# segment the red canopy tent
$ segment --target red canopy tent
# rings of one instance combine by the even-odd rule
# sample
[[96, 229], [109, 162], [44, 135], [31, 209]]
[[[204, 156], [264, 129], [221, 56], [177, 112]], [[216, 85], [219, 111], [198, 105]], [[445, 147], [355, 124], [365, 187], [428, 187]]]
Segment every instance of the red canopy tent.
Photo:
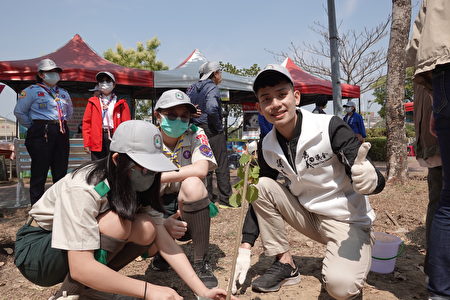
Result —
[[[289, 58], [286, 58], [282, 65], [286, 67], [289, 71], [294, 81], [294, 88], [299, 90], [303, 94], [313, 94], [328, 95], [332, 96], [333, 93], [332, 88], [332, 83], [326, 80], [318, 78], [304, 71]], [[360, 87], [355, 85], [345, 84], [341, 84], [342, 96], [344, 98], [360, 98]]]
[[[311, 104], [314, 104], [319, 97], [325, 97], [331, 101], [333, 93], [331, 81], [324, 80], [314, 76], [304, 71], [289, 58], [287, 58], [283, 61], [282, 65], [286, 67], [290, 73], [294, 82], [294, 88], [300, 90], [301, 96], [300, 106]], [[360, 87], [355, 85], [345, 84], [341, 84], [342, 98], [360, 98]], [[240, 97], [235, 97], [234, 100], [228, 103], [243, 103], [256, 102], [257, 100], [252, 92], [240, 92]]]
[[[154, 76], [152, 71], [124, 67], [113, 63], [100, 56], [87, 45], [83, 40], [80, 35], [76, 34], [70, 41], [56, 51], [46, 55], [32, 59], [0, 62], [0, 80], [10, 86], [18, 92], [35, 80], [38, 62], [45, 58], [49, 58], [55, 61], [57, 65], [63, 69], [61, 86], [68, 88], [71, 93], [75, 90], [86, 91], [86, 86], [80, 87], [80, 82], [89, 83], [89, 87], [93, 87], [92, 83], [95, 83], [95, 75], [100, 71], [106, 70], [113, 73], [116, 79], [117, 86], [116, 90], [124, 87], [127, 93], [139, 91], [146, 88], [152, 88], [154, 84]], [[127, 88], [135, 87], [131, 90]]]

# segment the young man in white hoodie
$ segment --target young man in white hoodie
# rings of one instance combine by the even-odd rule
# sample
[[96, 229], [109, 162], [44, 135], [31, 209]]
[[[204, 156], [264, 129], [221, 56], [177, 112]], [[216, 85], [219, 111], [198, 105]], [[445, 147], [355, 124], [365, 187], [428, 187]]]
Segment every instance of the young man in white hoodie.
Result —
[[[322, 268], [323, 282], [328, 293], [336, 299], [350, 299], [359, 295], [370, 268], [372, 239], [371, 228], [375, 215], [365, 195], [379, 193], [384, 187], [384, 176], [365, 158], [371, 144], [365, 143], [361, 145], [350, 127], [339, 118], [331, 115], [317, 115], [296, 107], [300, 102], [300, 91], [294, 90], [292, 79], [287, 69], [279, 65], [269, 65], [255, 77], [253, 88], [258, 100], [257, 109], [274, 127], [264, 138], [258, 151], [258, 158], [261, 169], [258, 185], [259, 197], [252, 205], [257, 222], [249, 214], [244, 225], [244, 233], [259, 231], [266, 256], [276, 256], [276, 260], [266, 272], [252, 283], [252, 288], [257, 291], [266, 292], [277, 291], [282, 285], [295, 284], [300, 281], [299, 269], [289, 251], [289, 244], [285, 228], [285, 221], [304, 235], [327, 246]], [[241, 248], [237, 265], [238, 273], [246, 272], [249, 268], [239, 266], [246, 261], [248, 267], [250, 262], [250, 250]], [[278, 175], [283, 176], [285, 185], [276, 180]], [[246, 246], [251, 245], [251, 241], [247, 240]]]

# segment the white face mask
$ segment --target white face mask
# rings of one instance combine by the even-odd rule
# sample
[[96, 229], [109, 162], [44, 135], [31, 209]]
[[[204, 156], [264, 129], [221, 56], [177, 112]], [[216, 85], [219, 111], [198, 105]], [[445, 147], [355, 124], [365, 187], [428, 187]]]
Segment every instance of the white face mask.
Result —
[[102, 93], [106, 95], [109, 95], [112, 91], [114, 87], [114, 83], [112, 82], [108, 82], [104, 81], [99, 83], [99, 88]]
[[353, 110], [353, 108], [351, 107], [346, 107], [345, 110], [346, 113], [352, 112]]
[[55, 85], [60, 79], [59, 73], [57, 72], [45, 72], [44, 75], [43, 81], [51, 85]]

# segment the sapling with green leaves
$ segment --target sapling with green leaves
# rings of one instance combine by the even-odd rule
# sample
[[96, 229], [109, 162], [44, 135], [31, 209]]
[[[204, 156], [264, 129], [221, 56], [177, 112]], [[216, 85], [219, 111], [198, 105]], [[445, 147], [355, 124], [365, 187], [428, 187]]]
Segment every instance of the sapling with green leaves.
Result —
[[242, 154], [239, 161], [240, 165], [238, 169], [237, 174], [240, 179], [240, 181], [233, 186], [234, 190], [232, 195], [229, 200], [231, 205], [235, 207], [240, 207], [241, 210], [238, 224], [237, 233], [234, 251], [232, 267], [229, 283], [227, 290], [227, 300], [230, 299], [237, 257], [238, 257], [238, 251], [240, 243], [240, 239], [242, 234], [242, 227], [245, 214], [247, 210], [247, 202], [251, 204], [253, 202], [258, 199], [258, 190], [255, 185], [258, 183], [260, 167], [257, 162], [256, 155], [256, 142], [248, 143], [246, 153]]

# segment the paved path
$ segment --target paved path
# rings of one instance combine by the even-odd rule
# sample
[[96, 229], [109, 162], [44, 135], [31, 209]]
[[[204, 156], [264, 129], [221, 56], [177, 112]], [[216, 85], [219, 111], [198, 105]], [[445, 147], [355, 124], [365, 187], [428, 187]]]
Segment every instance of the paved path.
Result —
[[[411, 174], [423, 174], [425, 177], [427, 174], [427, 168], [423, 167], [420, 166], [415, 157], [409, 156], [407, 157], [408, 161], [408, 173]], [[374, 162], [375, 166], [384, 174], [385, 174], [387, 169], [386, 164], [386, 162]]]

